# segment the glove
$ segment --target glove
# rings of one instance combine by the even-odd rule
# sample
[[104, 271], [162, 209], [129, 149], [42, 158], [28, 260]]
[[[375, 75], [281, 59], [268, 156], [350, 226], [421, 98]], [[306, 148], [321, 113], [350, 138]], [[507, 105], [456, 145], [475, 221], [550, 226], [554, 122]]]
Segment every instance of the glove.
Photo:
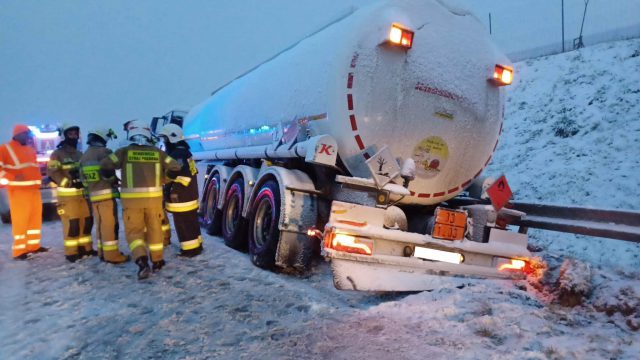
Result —
[[9, 181], [8, 179], [4, 178], [0, 178], [0, 186], [4, 186], [8, 185]]
[[79, 179], [73, 179], [71, 183], [71, 187], [78, 189], [82, 189], [84, 186], [81, 180]]

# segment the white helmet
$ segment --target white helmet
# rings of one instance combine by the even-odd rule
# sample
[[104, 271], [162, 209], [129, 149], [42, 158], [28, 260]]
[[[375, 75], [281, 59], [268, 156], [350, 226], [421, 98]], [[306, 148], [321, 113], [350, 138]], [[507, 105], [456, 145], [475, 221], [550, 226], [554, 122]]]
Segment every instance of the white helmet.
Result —
[[88, 132], [87, 136], [88, 138], [92, 135], [99, 137], [106, 143], [108, 140], [117, 138], [117, 136], [113, 129], [109, 128], [110, 129], [95, 129]]
[[137, 136], [141, 136], [146, 137], [149, 142], [152, 138], [151, 130], [149, 126], [138, 120], [134, 120], [127, 123], [126, 127], [127, 131], [127, 138], [131, 141], [135, 141], [133, 138]]
[[168, 125], [164, 126], [158, 134], [158, 136], [166, 136], [168, 139], [170, 143], [176, 143], [184, 139], [183, 131], [178, 125], [174, 124], [166, 124]]

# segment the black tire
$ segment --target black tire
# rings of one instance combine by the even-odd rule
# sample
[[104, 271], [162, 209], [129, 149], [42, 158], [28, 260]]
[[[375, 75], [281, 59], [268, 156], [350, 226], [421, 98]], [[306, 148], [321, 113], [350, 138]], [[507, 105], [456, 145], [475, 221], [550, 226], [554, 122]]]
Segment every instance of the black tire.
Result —
[[221, 231], [222, 212], [217, 208], [219, 195], [221, 184], [219, 172], [213, 173], [207, 183], [201, 204], [202, 213], [200, 219], [201, 226], [204, 228], [206, 233], [210, 235], [220, 235], [222, 230]]
[[10, 212], [5, 212], [7, 213], [0, 213], [0, 219], [3, 224], [9, 224], [11, 223], [11, 219]]
[[281, 198], [277, 182], [273, 180], [269, 180], [262, 185], [251, 206], [249, 214], [249, 252], [252, 263], [260, 268], [271, 269], [275, 266], [275, 257], [278, 243], [280, 237], [279, 224], [281, 208]]
[[247, 242], [245, 237], [246, 229], [242, 216], [242, 211], [244, 203], [244, 182], [242, 178], [238, 178], [232, 183], [225, 195], [225, 202], [223, 207], [221, 224], [224, 241], [227, 246], [237, 250], [242, 250], [246, 249]]

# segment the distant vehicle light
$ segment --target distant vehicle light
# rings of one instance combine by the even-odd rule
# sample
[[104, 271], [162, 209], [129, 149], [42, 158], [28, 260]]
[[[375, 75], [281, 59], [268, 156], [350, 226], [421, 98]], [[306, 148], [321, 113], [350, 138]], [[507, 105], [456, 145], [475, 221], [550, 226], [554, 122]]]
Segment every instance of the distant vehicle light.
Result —
[[496, 64], [495, 67], [493, 77], [491, 80], [495, 85], [499, 86], [503, 86], [510, 85], [513, 80], [513, 68], [507, 66]]
[[458, 253], [427, 248], [416, 246], [414, 252], [413, 256], [422, 259], [438, 261], [456, 264], [461, 264], [464, 260], [463, 255]]
[[399, 25], [394, 23], [391, 28], [389, 36], [389, 40], [392, 44], [401, 46], [410, 49], [412, 45], [414, 34], [414, 32], [405, 28], [404, 28]]

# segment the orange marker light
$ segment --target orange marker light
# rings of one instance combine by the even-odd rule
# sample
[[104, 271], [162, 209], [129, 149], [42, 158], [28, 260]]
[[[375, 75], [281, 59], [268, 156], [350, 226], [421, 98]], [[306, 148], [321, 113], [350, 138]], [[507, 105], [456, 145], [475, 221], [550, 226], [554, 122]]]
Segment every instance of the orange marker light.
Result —
[[397, 24], [393, 24], [390, 31], [389, 36], [389, 42], [395, 45], [398, 45], [410, 49], [412, 46], [414, 32], [410, 30], [406, 29], [402, 27]]
[[498, 86], [503, 86], [512, 84], [513, 78], [513, 68], [497, 64], [495, 67], [493, 77], [491, 80]]
[[498, 270], [502, 271], [507, 270], [522, 270], [525, 268], [526, 262], [522, 260], [513, 259], [512, 258], [510, 263], [505, 263], [499, 266]]

